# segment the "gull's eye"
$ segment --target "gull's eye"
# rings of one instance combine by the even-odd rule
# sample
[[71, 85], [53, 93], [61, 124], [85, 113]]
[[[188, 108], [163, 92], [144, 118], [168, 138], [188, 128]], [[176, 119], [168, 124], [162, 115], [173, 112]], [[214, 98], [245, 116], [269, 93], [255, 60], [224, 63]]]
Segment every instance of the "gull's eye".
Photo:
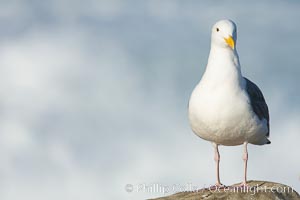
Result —
[[216, 28], [216, 31], [219, 32], [219, 28]]

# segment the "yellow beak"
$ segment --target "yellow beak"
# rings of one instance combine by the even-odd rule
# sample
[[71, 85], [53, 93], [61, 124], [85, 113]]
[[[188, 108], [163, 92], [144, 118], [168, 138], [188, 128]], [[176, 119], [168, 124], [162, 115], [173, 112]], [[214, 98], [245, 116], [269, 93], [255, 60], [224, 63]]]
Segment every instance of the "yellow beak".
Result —
[[235, 45], [234, 38], [233, 40], [232, 36], [227, 37], [229, 38], [224, 38], [224, 39], [229, 46], [233, 49], [234, 49]]

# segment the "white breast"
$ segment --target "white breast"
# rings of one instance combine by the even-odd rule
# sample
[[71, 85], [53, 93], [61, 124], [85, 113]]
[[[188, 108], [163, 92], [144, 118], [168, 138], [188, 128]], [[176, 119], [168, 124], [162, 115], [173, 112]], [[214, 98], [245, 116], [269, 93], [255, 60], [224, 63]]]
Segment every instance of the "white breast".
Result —
[[209, 87], [209, 85], [200, 83], [194, 90], [191, 96], [189, 104], [189, 118], [192, 129], [198, 136], [206, 140], [225, 145], [239, 145], [247, 140], [251, 140], [259, 132], [261, 127], [259, 126], [260, 120], [257, 119], [251, 110], [250, 107], [248, 98], [242, 88], [234, 87], [230, 84], [224, 84], [219, 87]]

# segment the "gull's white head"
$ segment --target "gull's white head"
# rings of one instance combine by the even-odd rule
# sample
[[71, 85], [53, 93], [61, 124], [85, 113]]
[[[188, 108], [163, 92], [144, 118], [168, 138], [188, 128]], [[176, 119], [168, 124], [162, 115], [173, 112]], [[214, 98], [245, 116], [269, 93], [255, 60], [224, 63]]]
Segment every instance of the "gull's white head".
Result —
[[223, 48], [229, 48], [233, 50], [234, 50], [236, 46], [237, 36], [237, 30], [236, 26], [234, 22], [230, 20], [220, 20], [213, 26], [212, 30], [211, 41], [212, 45], [216, 45]]

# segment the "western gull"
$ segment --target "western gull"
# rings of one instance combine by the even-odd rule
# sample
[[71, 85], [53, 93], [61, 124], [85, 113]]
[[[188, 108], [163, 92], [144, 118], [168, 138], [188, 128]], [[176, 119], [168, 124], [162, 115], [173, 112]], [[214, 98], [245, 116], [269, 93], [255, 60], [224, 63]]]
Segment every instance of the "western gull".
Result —
[[237, 33], [237, 29], [235, 23], [230, 20], [220, 20], [212, 27], [211, 40], [211, 47], [207, 66], [202, 78], [193, 91], [190, 98], [188, 111], [189, 121], [193, 132], [202, 139], [212, 142], [215, 153], [214, 159], [216, 163], [216, 172], [217, 180], [215, 186], [218, 187], [225, 186], [220, 182], [219, 169], [220, 156], [218, 148], [219, 145], [232, 146], [244, 144], [243, 158], [244, 162], [244, 178], [240, 186], [247, 187], [247, 165], [248, 157], [247, 144], [262, 145], [271, 143], [268, 139], [270, 130], [269, 127], [269, 111], [263, 95], [258, 86], [248, 79], [242, 76], [238, 53], [236, 49]]

